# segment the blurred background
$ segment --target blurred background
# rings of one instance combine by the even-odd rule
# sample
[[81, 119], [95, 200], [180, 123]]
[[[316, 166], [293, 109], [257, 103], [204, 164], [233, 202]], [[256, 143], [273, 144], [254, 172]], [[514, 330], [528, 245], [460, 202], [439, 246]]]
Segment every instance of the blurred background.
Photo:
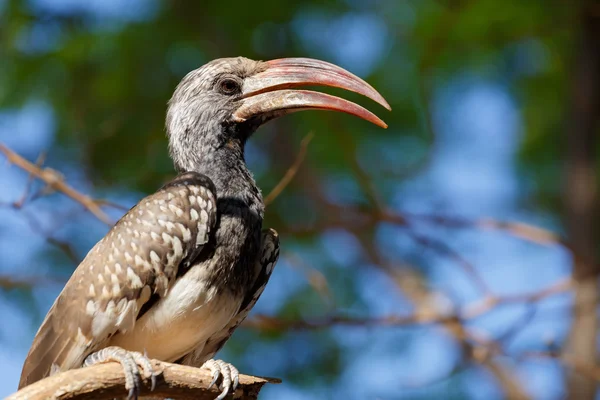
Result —
[[[391, 114], [366, 99], [342, 93], [379, 114], [390, 126], [386, 131], [343, 114], [305, 111], [263, 126], [247, 146], [247, 160], [264, 195], [269, 194], [287, 172], [298, 170], [288, 186], [268, 205], [265, 226], [278, 230], [284, 251], [268, 286], [249, 319], [218, 355], [245, 373], [283, 378], [284, 383], [263, 388], [262, 399], [594, 399], [600, 367], [597, 363], [597, 233], [598, 129], [600, 74], [600, 3], [595, 1], [523, 0], [354, 0], [210, 2], [144, 0], [0, 0], [0, 143], [32, 163], [49, 168], [49, 176], [92, 198], [114, 222], [133, 204], [174, 176], [163, 127], [167, 101], [182, 76], [213, 58], [241, 55], [259, 60], [302, 55], [334, 62], [364, 78], [381, 92], [393, 108]], [[110, 227], [79, 203], [0, 156], [0, 396], [16, 391], [21, 366], [39, 324], [78, 262]]]

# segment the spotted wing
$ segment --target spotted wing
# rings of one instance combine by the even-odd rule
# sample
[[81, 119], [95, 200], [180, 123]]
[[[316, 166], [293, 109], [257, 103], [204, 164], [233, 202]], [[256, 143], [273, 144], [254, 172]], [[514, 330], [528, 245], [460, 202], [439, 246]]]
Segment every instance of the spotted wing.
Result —
[[120, 219], [102, 240], [95, 245], [75, 271], [48, 313], [34, 340], [23, 367], [19, 388], [39, 380], [55, 372], [80, 367], [85, 357], [104, 346], [108, 338], [120, 331], [125, 332], [133, 327], [144, 304], [154, 295], [164, 297], [175, 279], [179, 269], [187, 268], [208, 241], [217, 219], [214, 184], [206, 176], [196, 173], [186, 173], [179, 176], [152, 195], [145, 198]]
[[255, 263], [254, 278], [252, 288], [248, 291], [242, 303], [238, 312], [226, 327], [212, 336], [205, 345], [199, 348], [182, 358], [179, 362], [186, 365], [195, 366], [199, 367], [207, 360], [212, 358], [220, 350], [236, 329], [243, 321], [247, 316], [258, 300], [268, 282], [274, 267], [277, 262], [279, 255], [279, 240], [277, 232], [273, 229], [263, 230], [262, 237], [262, 246], [259, 260]]

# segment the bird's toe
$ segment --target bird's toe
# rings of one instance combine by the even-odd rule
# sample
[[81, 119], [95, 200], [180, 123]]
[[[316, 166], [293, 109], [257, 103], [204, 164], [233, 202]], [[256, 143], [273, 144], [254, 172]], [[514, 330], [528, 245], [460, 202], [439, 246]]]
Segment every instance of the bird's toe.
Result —
[[233, 365], [229, 364], [231, 372], [232, 382], [233, 382], [232, 387], [232, 391], [234, 391], [236, 390], [239, 383], [239, 371]]
[[157, 379], [157, 373], [154, 369], [150, 360], [147, 356], [147, 354], [142, 354], [138, 352], [129, 352], [134, 361], [138, 368], [138, 374], [141, 370], [145, 379], [150, 379], [151, 383], [151, 391], [155, 390]]
[[125, 376], [125, 386], [128, 391], [128, 399], [130, 400], [138, 398], [141, 388], [141, 376], [151, 380], [151, 390], [154, 390], [156, 383], [156, 374], [148, 357], [138, 352], [131, 352], [115, 346], [110, 346], [92, 354], [87, 357], [84, 362], [84, 366], [89, 366], [100, 363], [113, 362], [119, 362], [123, 368]]
[[237, 388], [239, 381], [239, 371], [232, 365], [221, 360], [214, 360], [212, 359], [207, 361], [203, 364], [202, 368], [207, 369], [211, 372], [213, 379], [208, 388], [212, 387], [221, 376], [222, 381], [219, 387], [222, 391], [220, 394], [215, 400], [223, 400], [228, 394], [233, 392]]

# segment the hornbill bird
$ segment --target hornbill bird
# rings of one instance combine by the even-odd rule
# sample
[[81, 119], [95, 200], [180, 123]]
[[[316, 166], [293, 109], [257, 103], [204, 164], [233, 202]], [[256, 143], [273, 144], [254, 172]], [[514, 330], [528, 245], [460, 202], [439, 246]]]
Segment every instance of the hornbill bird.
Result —
[[265, 287], [279, 255], [279, 238], [273, 229], [262, 230], [264, 207], [262, 195], [244, 161], [244, 144], [259, 126], [272, 119], [296, 111], [314, 109], [339, 111], [354, 115], [385, 128], [385, 123], [363, 107], [335, 96], [296, 88], [307, 85], [337, 87], [361, 94], [390, 109], [389, 105], [373, 87], [344, 69], [326, 62], [305, 58], [287, 58], [263, 62], [239, 57], [214, 60], [187, 74], [177, 87], [168, 104], [166, 123], [170, 154], [179, 175], [129, 210], [89, 252], [73, 274], [49, 311], [36, 335], [23, 367], [19, 389], [54, 373], [102, 362], [120, 362], [124, 370], [129, 397], [138, 397], [142, 377], [157, 382], [148, 358], [206, 368], [214, 375], [213, 384], [221, 378], [219, 399], [225, 397], [238, 384], [238, 372], [231, 364], [212, 359], [253, 307]]

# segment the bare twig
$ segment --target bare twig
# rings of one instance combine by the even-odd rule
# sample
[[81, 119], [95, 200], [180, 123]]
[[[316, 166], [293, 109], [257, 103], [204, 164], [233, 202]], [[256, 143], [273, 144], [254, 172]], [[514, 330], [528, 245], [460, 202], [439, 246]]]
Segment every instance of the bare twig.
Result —
[[[78, 265], [81, 260], [77, 254], [72, 244], [66, 241], [53, 237], [52, 235], [56, 230], [56, 228], [48, 229], [44, 228], [40, 222], [32, 215], [23, 210], [22, 209], [21, 214], [31, 230], [45, 239], [47, 243], [62, 251], [73, 264]], [[69, 215], [62, 216], [62, 220], [68, 220]], [[67, 213], [71, 215], [71, 212]]]
[[[472, 219], [458, 216], [437, 214], [416, 214], [403, 211], [387, 210], [380, 214], [369, 212], [346, 206], [340, 206], [329, 202], [326, 206], [332, 211], [324, 219], [320, 219], [317, 224], [310, 226], [296, 227], [288, 229], [288, 232], [298, 235], [310, 235], [329, 228], [341, 228], [353, 230], [361, 229], [368, 225], [373, 225], [379, 222], [386, 222], [394, 224], [400, 227], [411, 227], [416, 223], [420, 222], [449, 228], [500, 231], [526, 241], [541, 245], [559, 245], [573, 252], [569, 243], [561, 236], [553, 231], [529, 224], [520, 222], [504, 221], [488, 218]], [[346, 218], [342, 221], [337, 220], [337, 215], [342, 213], [351, 214], [353, 218]]]
[[2, 152], [10, 163], [24, 170], [33, 176], [45, 182], [51, 188], [60, 191], [75, 201], [81, 204], [89, 211], [101, 221], [108, 225], [112, 225], [110, 218], [105, 214], [93, 198], [79, 192], [66, 183], [59, 173], [49, 168], [42, 168], [28, 161], [2, 144], [0, 144], [0, 152]]
[[[30, 194], [31, 188], [35, 177], [31, 174], [29, 174], [27, 182], [23, 193], [20, 199], [14, 202], [13, 205], [16, 209], [22, 208]], [[36, 166], [41, 167], [45, 160], [45, 153], [41, 153], [36, 161]]]
[[542, 352], [525, 352], [517, 357], [520, 360], [530, 359], [549, 360], [553, 360], [560, 361], [561, 363], [580, 375], [595, 382], [600, 382], [600, 366], [575, 357], [569, 354], [561, 354], [560, 352], [552, 351], [546, 351]]
[[524, 303], [524, 304], [537, 302], [548, 297], [551, 297], [568, 291], [572, 289], [573, 283], [571, 279], [567, 278], [559, 281], [543, 289], [527, 294], [496, 296], [487, 297], [482, 300], [471, 303], [464, 308], [461, 315], [463, 319], [470, 319], [478, 317], [490, 311], [499, 305]]
[[456, 262], [475, 285], [481, 293], [487, 296], [490, 296], [492, 292], [488, 285], [478, 272], [474, 265], [472, 264], [457, 252], [443, 242], [427, 236], [420, 234], [413, 230], [409, 229], [407, 233], [413, 240], [422, 246], [431, 250]]
[[528, 294], [490, 297], [482, 301], [478, 301], [467, 305], [462, 309], [452, 314], [444, 312], [429, 310], [422, 312], [418, 310], [412, 314], [402, 316], [398, 315], [392, 315], [375, 318], [362, 318], [337, 315], [323, 317], [319, 319], [303, 320], [286, 320], [262, 315], [258, 315], [244, 322], [244, 327], [272, 331], [297, 330], [312, 330], [323, 329], [338, 325], [359, 327], [420, 325], [453, 323], [458, 321], [462, 322], [478, 318], [503, 305], [518, 303], [533, 303], [566, 292], [571, 288], [571, 281], [567, 279], [542, 289]]
[[307, 148], [314, 135], [311, 131], [301, 140], [300, 149], [294, 162], [289, 168], [279, 182], [264, 199], [265, 206], [270, 204], [276, 199], [292, 180], [296, 174], [305, 157], [307, 150]]
[[99, 205], [100, 206], [105, 206], [113, 208], [124, 212], [129, 211], [130, 207], [127, 207], [117, 203], [111, 201], [106, 199], [95, 199], [95, 203]]
[[45, 277], [19, 277], [19, 278], [8, 276], [0, 276], [0, 288], [6, 289], [8, 290], [13, 289], [30, 288], [42, 283], [44, 284], [49, 283], [60, 285], [64, 284], [65, 280], [57, 278]]
[[569, 247], [563, 237], [556, 233], [543, 228], [521, 222], [501, 221], [490, 218], [472, 219], [456, 216], [436, 214], [415, 214], [406, 212], [396, 213], [391, 213], [383, 217], [390, 222], [397, 221], [404, 221], [408, 219], [415, 221], [423, 222], [445, 227], [463, 229], [474, 229], [503, 231], [516, 237], [535, 243], [542, 245], [550, 245], [557, 244]]
[[305, 275], [309, 284], [328, 306], [333, 306], [333, 297], [326, 278], [322, 272], [305, 263], [303, 259], [299, 255], [292, 253], [285, 253], [284, 257], [290, 266], [297, 269]]
[[[6, 398], [6, 400], [31, 400], [54, 399], [66, 400], [87, 399], [111, 399], [119, 397], [126, 397], [128, 392], [125, 388], [125, 378], [122, 367], [117, 363], [106, 363], [60, 373], [35, 383]], [[213, 378], [208, 370], [152, 360], [154, 370], [160, 372], [155, 390], [150, 392], [150, 380], [145, 380], [140, 395], [164, 398], [183, 399], [213, 400], [221, 391], [216, 387], [208, 388]], [[234, 394], [233, 399], [256, 399], [260, 390], [265, 383], [281, 383], [279, 379], [240, 375], [238, 387]]]
[[[349, 160], [357, 181], [370, 202], [371, 208], [368, 213], [367, 223], [372, 224], [383, 221], [392, 222], [405, 229], [407, 234], [419, 244], [453, 260], [463, 269], [486, 298], [495, 298], [490, 288], [474, 266], [463, 257], [443, 242], [421, 234], [416, 231], [409, 220], [400, 214], [394, 213], [384, 204], [372, 181], [361, 167], [356, 157], [356, 148], [352, 146], [352, 142], [345, 142], [346, 146], [341, 146]], [[476, 348], [468, 341], [468, 332], [466, 327], [457, 316], [449, 316], [442, 309], [441, 313], [436, 307], [422, 307], [419, 301], [412, 300], [418, 311], [412, 316], [416, 322], [437, 322], [452, 336], [460, 343], [464, 353], [473, 354], [472, 359], [486, 367], [495, 377], [508, 398], [517, 400], [528, 399], [528, 395], [517, 378], [510, 370], [500, 363], [488, 357], [480, 360], [474, 357]], [[385, 272], [395, 277], [394, 269], [382, 264], [380, 257], [376, 256], [374, 261], [376, 265], [380, 265]], [[392, 317], [385, 322], [396, 325], [406, 323], [407, 319]], [[432, 297], [426, 288], [422, 288], [419, 298], [428, 298]], [[361, 241], [366, 248], [370, 245], [363, 236]], [[490, 309], [495, 307], [495, 303], [490, 303]], [[418, 312], [425, 309], [425, 314]]]
[[338, 132], [339, 144], [340, 148], [344, 153], [345, 157], [349, 163], [351, 168], [360, 187], [361, 187], [371, 206], [378, 214], [385, 213], [385, 206], [372, 180], [367, 173], [361, 166], [357, 158], [357, 145], [350, 135], [342, 135], [342, 134]]

